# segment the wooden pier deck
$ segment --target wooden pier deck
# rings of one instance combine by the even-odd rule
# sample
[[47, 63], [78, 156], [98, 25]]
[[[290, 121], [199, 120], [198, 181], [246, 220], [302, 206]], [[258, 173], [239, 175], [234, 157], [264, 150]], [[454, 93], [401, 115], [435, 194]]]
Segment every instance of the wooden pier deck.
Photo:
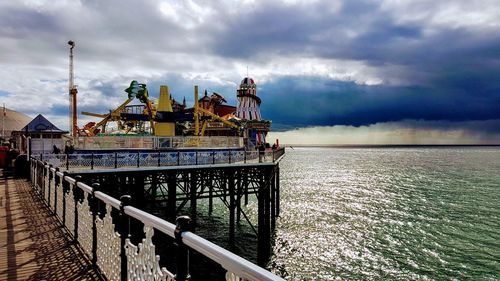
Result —
[[50, 214], [49, 210], [35, 193], [26, 180], [0, 177], [0, 280], [101, 280], [100, 276], [93, 270], [90, 262], [76, 245], [68, 240], [68, 235], [54, 216]]

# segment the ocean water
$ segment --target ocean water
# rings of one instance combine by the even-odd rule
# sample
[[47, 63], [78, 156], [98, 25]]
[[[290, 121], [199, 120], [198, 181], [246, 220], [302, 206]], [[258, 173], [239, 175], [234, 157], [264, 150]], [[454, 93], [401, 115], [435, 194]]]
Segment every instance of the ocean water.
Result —
[[290, 280], [500, 280], [500, 147], [454, 147], [418, 148], [303, 148], [287, 149], [285, 158], [281, 163], [281, 216], [277, 222], [274, 253], [269, 266], [270, 270]]

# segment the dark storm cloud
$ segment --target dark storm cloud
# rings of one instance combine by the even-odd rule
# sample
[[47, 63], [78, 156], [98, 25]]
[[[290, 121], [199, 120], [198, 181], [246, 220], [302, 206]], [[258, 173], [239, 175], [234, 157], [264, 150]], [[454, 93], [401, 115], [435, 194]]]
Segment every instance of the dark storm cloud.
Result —
[[[245, 64], [250, 64], [251, 71], [261, 76], [257, 80], [264, 118], [273, 119], [274, 129], [321, 125], [366, 125], [411, 119], [450, 122], [499, 119], [500, 88], [500, 21], [494, 1], [314, 1], [308, 4], [301, 1], [266, 1], [251, 3], [227, 1], [142, 1], [40, 1], [6, 1], [0, 4], [0, 73], [7, 82], [0, 81], [0, 96], [17, 109], [25, 110], [23, 100], [34, 97], [34, 113], [49, 109], [54, 115], [67, 115], [66, 85], [62, 81], [67, 78], [67, 41], [71, 39], [77, 42], [75, 65], [76, 81], [79, 86], [79, 111], [104, 112], [114, 108], [126, 99], [125, 89], [133, 78], [148, 85], [151, 96], [157, 97], [160, 84], [167, 84], [176, 100], [181, 101], [185, 96], [189, 106], [193, 100], [193, 85], [200, 84], [200, 96], [205, 89], [223, 94], [231, 105], [236, 105], [235, 90]], [[309, 70], [301, 70], [303, 60], [312, 65]], [[484, 130], [497, 130], [496, 125], [485, 126]], [[55, 94], [50, 99], [42, 97], [41, 93]], [[474, 17], [467, 17], [470, 10]]]
[[[264, 101], [261, 108], [264, 117], [273, 120], [275, 130], [295, 125], [301, 126], [322, 125], [330, 126], [335, 125], [352, 125], [357, 126], [411, 119], [431, 121], [459, 121], [500, 119], [500, 112], [498, 108], [500, 101], [500, 92], [496, 89], [476, 87], [472, 93], [463, 89], [462, 83], [469, 83], [460, 81], [445, 87], [389, 86], [372, 86], [360, 85], [350, 82], [341, 82], [311, 77], [285, 77], [262, 85], [258, 92]], [[500, 128], [488, 127], [484, 129], [500, 131]], [[469, 84], [478, 84], [475, 80]]]
[[[434, 79], [439, 80], [464, 69], [481, 71], [486, 67], [499, 69], [500, 51], [500, 32], [471, 30], [463, 27], [443, 26], [429, 28], [426, 21], [401, 23], [397, 15], [381, 8], [382, 2], [370, 1], [343, 1], [339, 11], [332, 12], [328, 2], [319, 2], [304, 9], [302, 5], [288, 6], [270, 4], [235, 18], [227, 18], [226, 23], [227, 28], [216, 34], [212, 50], [222, 56], [231, 56], [243, 59], [265, 61], [278, 54], [334, 59], [362, 61], [368, 65], [381, 67], [380, 72], [385, 81], [400, 80], [415, 84], [432, 84]], [[391, 71], [391, 66], [400, 66], [397, 71]], [[434, 8], [428, 2], [428, 9]]]

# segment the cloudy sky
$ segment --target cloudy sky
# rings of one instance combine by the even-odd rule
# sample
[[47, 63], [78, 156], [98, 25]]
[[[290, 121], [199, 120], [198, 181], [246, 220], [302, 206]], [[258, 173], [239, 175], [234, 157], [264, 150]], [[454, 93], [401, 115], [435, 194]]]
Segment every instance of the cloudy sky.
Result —
[[[273, 132], [269, 138], [279, 138], [286, 143], [334, 144], [431, 143], [500, 143], [500, 5], [497, 0], [475, 0], [437, 1], [433, 0], [313, 1], [288, 0], [278, 1], [251, 0], [239, 1], [80, 0], [0, 1], [0, 101], [10, 108], [34, 116], [41, 112], [61, 128], [68, 129], [68, 40], [75, 40], [75, 81], [79, 90], [78, 101], [79, 111], [105, 112], [117, 106], [127, 98], [124, 90], [133, 79], [146, 83], [152, 96], [158, 96], [159, 85], [168, 84], [175, 99], [193, 103], [193, 85], [223, 94], [230, 104], [236, 104], [236, 87], [248, 71], [258, 84], [258, 94], [263, 100], [261, 111], [264, 118], [273, 120]], [[81, 116], [80, 126], [93, 119]]]

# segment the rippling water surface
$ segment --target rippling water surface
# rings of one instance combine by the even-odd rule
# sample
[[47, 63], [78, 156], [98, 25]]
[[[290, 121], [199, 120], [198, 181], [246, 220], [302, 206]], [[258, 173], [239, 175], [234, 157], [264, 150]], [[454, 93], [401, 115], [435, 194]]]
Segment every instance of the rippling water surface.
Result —
[[287, 149], [286, 157], [281, 164], [281, 217], [278, 221], [274, 250], [275, 254], [271, 262], [271, 269], [289, 280], [300, 280], [419, 279], [423, 280], [464, 279], [500, 280], [500, 148], [451, 148], [361, 148], [357, 149], [337, 148], [303, 148]]

